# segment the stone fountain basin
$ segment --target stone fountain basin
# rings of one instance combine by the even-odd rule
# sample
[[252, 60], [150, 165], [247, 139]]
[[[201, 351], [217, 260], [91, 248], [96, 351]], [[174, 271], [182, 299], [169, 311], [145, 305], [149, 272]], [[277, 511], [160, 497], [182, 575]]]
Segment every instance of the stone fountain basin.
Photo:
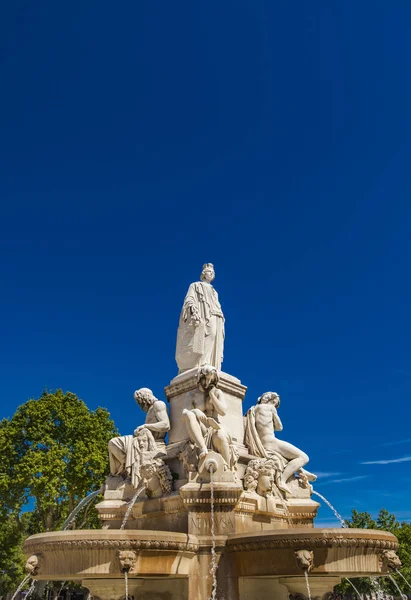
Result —
[[[94, 596], [104, 600], [122, 600], [126, 592], [120, 553], [132, 554], [133, 560], [128, 573], [129, 593], [137, 599], [158, 597], [176, 600], [187, 598], [206, 599], [211, 593], [210, 562], [211, 539], [209, 535], [198, 536], [174, 532], [147, 530], [124, 530], [107, 529], [50, 532], [31, 536], [25, 541], [24, 551], [27, 556], [37, 555], [38, 568], [33, 577], [44, 580], [72, 580], [81, 582]], [[385, 551], [395, 551], [399, 545], [396, 536], [384, 531], [357, 529], [329, 529], [301, 527], [297, 528], [260, 531], [256, 533], [217, 535], [217, 553], [219, 557], [218, 580], [225, 588], [224, 596], [232, 600], [259, 600], [263, 597], [272, 597], [278, 600], [287, 600], [289, 594], [307, 595], [304, 573], [297, 563], [295, 552], [301, 550], [312, 552], [313, 566], [308, 575], [312, 596], [322, 597], [344, 578], [386, 574], [388, 567], [383, 555]]]
[[[24, 542], [24, 551], [27, 556], [36, 555], [40, 558], [36, 579], [71, 580], [122, 577], [122, 569], [119, 558], [119, 551], [130, 550], [135, 552], [136, 560], [129, 572], [129, 576], [187, 577], [190, 573], [190, 564], [200, 547], [212, 545], [208, 536], [201, 536], [201, 545], [197, 536], [183, 533], [148, 530], [83, 530], [48, 532], [31, 536]], [[386, 574], [386, 566], [382, 560], [382, 551], [398, 549], [398, 540], [393, 534], [378, 530], [357, 529], [295, 528], [286, 530], [281, 529], [262, 532], [219, 536], [218, 551], [224, 551], [232, 572], [237, 577], [274, 577], [301, 576], [302, 572], [296, 561], [295, 551], [300, 550], [313, 551], [313, 567], [310, 572], [310, 577], [327, 575], [355, 577]]]
[[313, 552], [313, 567], [309, 573], [310, 579], [316, 576], [355, 577], [386, 574], [387, 567], [382, 560], [382, 553], [386, 550], [398, 550], [398, 540], [394, 535], [388, 532], [377, 530], [342, 528], [296, 528], [285, 530], [273, 530], [262, 533], [235, 534], [228, 536], [227, 549], [231, 557], [232, 568], [238, 577], [301, 577], [302, 572], [296, 561], [295, 551], [308, 550]]
[[199, 548], [197, 536], [182, 533], [148, 530], [72, 530], [43, 533], [31, 536], [25, 541], [23, 549], [27, 556], [35, 555], [39, 556], [39, 568], [34, 578], [44, 580], [77, 580], [111, 578], [123, 578], [123, 573], [119, 558], [119, 551], [130, 550], [135, 552], [136, 560], [130, 571], [130, 576], [134, 575], [152, 577], [187, 577], [189, 573], [189, 564]]

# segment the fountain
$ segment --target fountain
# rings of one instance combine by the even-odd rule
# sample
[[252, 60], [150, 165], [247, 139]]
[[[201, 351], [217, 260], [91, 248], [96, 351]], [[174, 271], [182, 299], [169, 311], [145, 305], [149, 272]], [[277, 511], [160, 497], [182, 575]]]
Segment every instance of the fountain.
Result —
[[409, 587], [411, 590], [411, 585], [407, 579], [404, 576], [398, 569], [395, 569], [395, 570], [397, 573], [402, 579], [408, 588]]
[[[12, 600], [16, 600], [15, 599], [19, 593], [23, 588], [30, 578], [30, 573], [23, 578], [23, 579], [18, 586], [12, 597]], [[31, 585], [30, 588], [31, 590]]]
[[88, 495], [80, 501], [77, 505], [71, 512], [67, 518], [64, 522], [61, 528], [63, 530], [67, 530], [75, 520], [77, 515], [94, 499], [100, 494], [104, 491], [104, 489], [100, 489], [93, 492]]
[[404, 600], [404, 599], [407, 600], [407, 595], [403, 593], [399, 586], [393, 577], [389, 573], [388, 577], [398, 592], [401, 599]]
[[317, 496], [320, 497], [331, 510], [340, 523], [341, 527], [345, 528], [348, 527], [348, 526], [346, 522], [337, 511], [334, 507], [323, 495], [318, 492], [313, 490], [312, 493]]
[[348, 578], [345, 578], [354, 590], [359, 600], [362, 600], [362, 597], [359, 591], [352, 581]]
[[176, 355], [179, 373], [165, 389], [168, 406], [147, 388], [138, 389], [133, 396], [146, 415], [145, 423], [135, 429], [134, 434], [113, 438], [109, 443], [110, 473], [104, 485], [104, 499], [96, 505], [102, 525], [100, 530], [65, 530], [32, 535], [24, 543], [29, 575], [33, 580], [76, 581], [88, 589], [91, 596], [104, 600], [119, 600], [128, 597], [138, 600], [259, 600], [263, 597], [286, 600], [291, 596], [321, 598], [344, 578], [387, 575], [401, 566], [395, 551], [399, 545], [394, 534], [378, 530], [339, 528], [314, 528], [314, 521], [319, 505], [312, 497], [315, 475], [306, 470], [308, 456], [296, 446], [277, 438], [275, 432], [284, 429], [279, 415], [280, 397], [274, 392], [264, 392], [243, 417], [242, 406], [247, 389], [239, 379], [221, 370], [224, 336], [224, 319], [217, 293], [211, 283], [214, 277], [214, 266], [208, 263], [203, 268], [201, 280], [190, 285], [183, 306], [178, 329]]

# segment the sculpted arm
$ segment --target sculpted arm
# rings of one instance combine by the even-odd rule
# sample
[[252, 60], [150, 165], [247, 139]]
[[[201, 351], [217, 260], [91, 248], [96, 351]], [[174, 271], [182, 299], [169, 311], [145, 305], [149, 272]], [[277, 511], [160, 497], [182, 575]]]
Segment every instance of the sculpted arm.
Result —
[[197, 298], [195, 289], [195, 285], [194, 283], [190, 285], [188, 290], [184, 301], [182, 313], [182, 320], [186, 321], [190, 316], [194, 323], [200, 323], [200, 317]]
[[209, 393], [211, 401], [217, 413], [222, 416], [225, 416], [227, 412], [227, 406], [224, 394], [221, 390], [214, 388]]
[[151, 431], [158, 432], [165, 432], [170, 430], [170, 424], [166, 404], [162, 401], [159, 400], [155, 402], [154, 407], [155, 415], [158, 421], [154, 423], [145, 423], [144, 427], [145, 427]]
[[272, 408], [274, 431], [281, 431], [283, 430], [283, 426], [279, 416], [275, 407], [273, 406]]

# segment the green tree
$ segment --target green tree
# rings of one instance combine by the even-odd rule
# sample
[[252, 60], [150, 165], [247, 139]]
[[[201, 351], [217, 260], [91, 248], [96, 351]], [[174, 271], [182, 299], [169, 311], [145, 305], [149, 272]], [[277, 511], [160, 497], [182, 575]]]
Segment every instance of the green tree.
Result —
[[350, 520], [346, 520], [347, 525], [351, 528], [377, 529], [377, 522], [373, 519], [369, 513], [365, 512], [358, 512], [355, 508], [352, 512], [352, 516]]
[[[0, 543], [6, 550], [0, 552], [0, 571], [7, 571], [3, 576], [4, 587], [12, 582], [14, 586], [21, 574], [22, 555], [20, 550], [23, 539], [28, 535], [44, 531], [59, 529], [69, 513], [84, 496], [101, 487], [108, 472], [108, 459], [107, 442], [118, 433], [108, 412], [101, 408], [91, 411], [74, 393], [57, 390], [53, 392], [46, 391], [37, 399], [31, 399], [19, 407], [11, 419], [3, 419], [0, 423], [0, 521], [7, 524], [0, 533]], [[99, 527], [96, 510], [92, 508], [81, 515], [81, 525], [94, 528]], [[10, 567], [14, 563], [14, 574]]]
[[25, 574], [23, 569], [24, 563], [24, 556], [22, 550], [22, 545], [25, 537], [17, 515], [10, 513], [7, 517], [1, 520], [0, 535], [0, 595], [4, 594], [7, 590], [12, 590]]
[[[407, 580], [411, 582], [411, 524], [406, 522], [399, 522], [394, 515], [385, 509], [381, 509], [376, 520], [368, 512], [359, 512], [353, 509], [351, 519], [347, 521], [348, 526], [352, 528], [379, 529], [391, 532], [398, 537], [399, 544], [398, 555], [402, 562], [402, 567], [401, 571]], [[370, 578], [352, 578], [352, 581], [357, 589], [362, 593], [372, 593], [373, 587]], [[398, 591], [388, 577], [378, 579], [381, 587], [390, 594], [394, 595], [398, 595]], [[392, 576], [404, 593], [410, 592], [400, 575], [392, 572]], [[347, 581], [343, 581], [337, 588], [339, 592], [344, 593], [353, 592], [353, 590]]]
[[394, 515], [390, 513], [385, 509], [381, 509], [377, 518], [376, 527], [377, 529], [381, 529], [387, 531], [389, 531], [396, 534], [396, 532], [401, 526]]

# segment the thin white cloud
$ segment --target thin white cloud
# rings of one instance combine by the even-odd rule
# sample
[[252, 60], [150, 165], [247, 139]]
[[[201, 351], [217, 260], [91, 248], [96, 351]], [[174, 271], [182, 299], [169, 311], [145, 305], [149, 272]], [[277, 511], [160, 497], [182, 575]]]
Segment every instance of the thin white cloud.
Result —
[[411, 456], [407, 456], [407, 457], [398, 458], [394, 459], [381, 460], [373, 461], [364, 461], [359, 464], [368, 465], [383, 465], [390, 464], [407, 462], [411, 461]]
[[409, 443], [411, 442], [411, 438], [405, 438], [407, 439], [398, 440], [390, 442], [386, 442], [379, 445], [383, 447], [397, 445], [405, 443]]
[[324, 482], [318, 482], [323, 485], [327, 485], [333, 483], [340, 483], [345, 482], [358, 481], [369, 477], [369, 475], [358, 475], [360, 476], [355, 476], [347, 478], [336, 479], [328, 480]]
[[338, 472], [316, 472], [317, 478], [321, 478], [334, 477], [340, 475], [340, 473]]

